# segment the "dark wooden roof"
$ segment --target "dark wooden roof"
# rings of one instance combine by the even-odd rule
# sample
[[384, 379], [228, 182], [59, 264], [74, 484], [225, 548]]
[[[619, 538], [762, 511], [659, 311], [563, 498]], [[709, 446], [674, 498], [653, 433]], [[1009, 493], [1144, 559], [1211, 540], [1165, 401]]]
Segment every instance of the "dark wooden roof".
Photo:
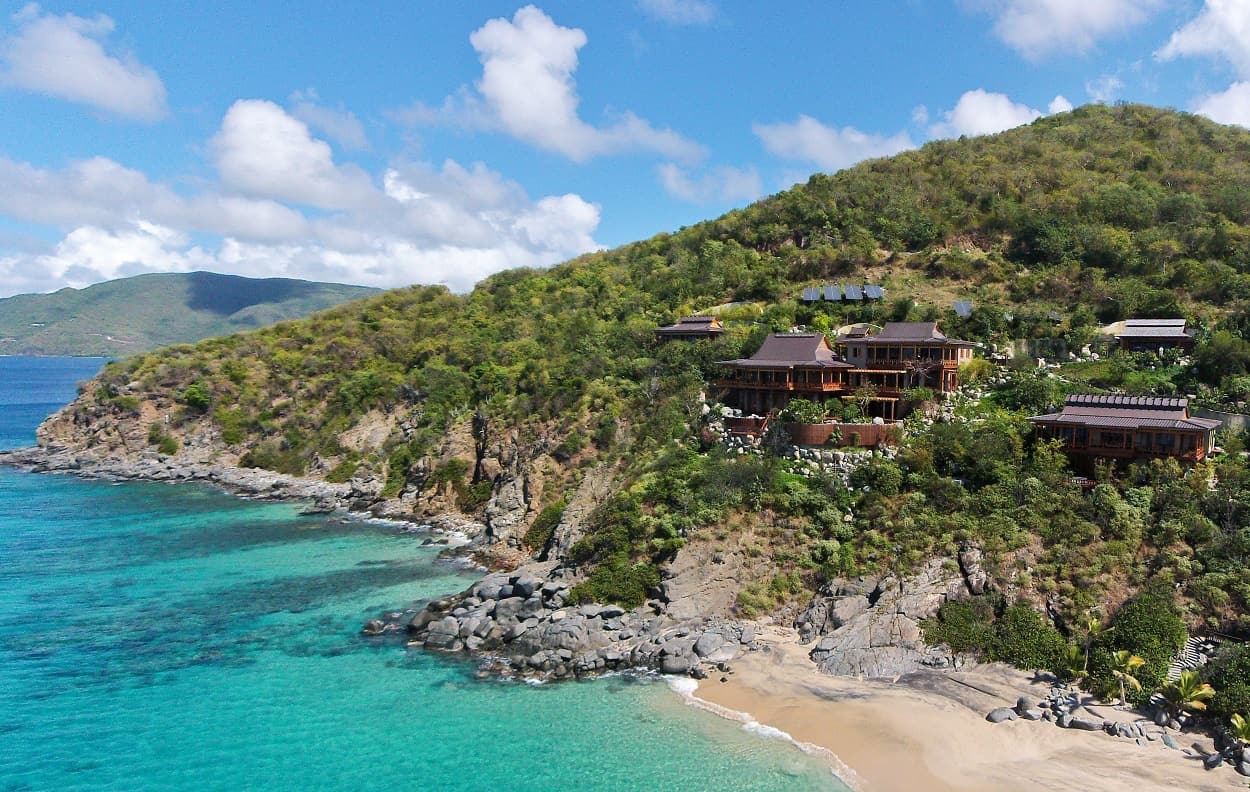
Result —
[[967, 346], [972, 346], [971, 342], [948, 338], [938, 330], [936, 322], [887, 322], [879, 332], [862, 340], [866, 343], [883, 344], [914, 343], [919, 344], [933, 344]]
[[721, 362], [727, 365], [747, 367], [789, 367], [794, 366], [853, 367], [849, 364], [836, 358], [824, 335], [816, 333], [769, 334], [757, 352], [749, 358]]
[[1030, 421], [1037, 424], [1058, 424], [1117, 429], [1176, 429], [1208, 432], [1219, 426], [1219, 420], [1190, 417], [1188, 413], [1188, 399], [1180, 397], [1140, 397], [1136, 396], [1075, 394], [1067, 397], [1061, 412], [1031, 417]]
[[690, 334], [705, 333], [716, 334], [725, 332], [716, 316], [687, 316], [674, 325], [657, 328], [655, 332], [659, 334]]

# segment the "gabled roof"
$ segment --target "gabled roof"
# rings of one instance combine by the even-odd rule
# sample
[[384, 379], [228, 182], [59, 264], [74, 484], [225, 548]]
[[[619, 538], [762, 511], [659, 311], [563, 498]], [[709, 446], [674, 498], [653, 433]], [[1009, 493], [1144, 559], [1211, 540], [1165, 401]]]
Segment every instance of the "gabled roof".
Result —
[[948, 338], [938, 330], [936, 322], [887, 322], [879, 333], [863, 339], [864, 343], [886, 343], [890, 344], [907, 343], [917, 343], [965, 346], [972, 346], [971, 342]]
[[659, 334], [720, 333], [725, 331], [718, 318], [714, 316], [687, 316], [674, 325], [657, 328], [655, 332]]
[[769, 334], [757, 352], [749, 358], [721, 362], [727, 365], [765, 367], [817, 366], [824, 367], [853, 367], [849, 364], [836, 358], [824, 335], [816, 333]]

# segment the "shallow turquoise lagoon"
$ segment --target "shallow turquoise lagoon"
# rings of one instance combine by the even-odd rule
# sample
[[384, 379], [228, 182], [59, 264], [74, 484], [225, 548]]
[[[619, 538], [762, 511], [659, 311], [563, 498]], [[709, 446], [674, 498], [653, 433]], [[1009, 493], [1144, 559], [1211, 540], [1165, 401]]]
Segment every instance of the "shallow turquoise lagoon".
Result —
[[[299, 515], [296, 505], [248, 502], [200, 487], [92, 482], [69, 477], [28, 475], [0, 467], [0, 790], [632, 790], [783, 790], [842, 789], [823, 764], [784, 742], [748, 734], [740, 726], [687, 706], [662, 683], [617, 678], [541, 686], [477, 679], [469, 662], [406, 649], [401, 639], [366, 640], [357, 633], [364, 620], [379, 612], [462, 589], [474, 576], [436, 560], [436, 549], [420, 546], [424, 536], [389, 525]], [[38, 421], [74, 395], [74, 383], [92, 374], [101, 361], [0, 358], [0, 447], [28, 444]]]

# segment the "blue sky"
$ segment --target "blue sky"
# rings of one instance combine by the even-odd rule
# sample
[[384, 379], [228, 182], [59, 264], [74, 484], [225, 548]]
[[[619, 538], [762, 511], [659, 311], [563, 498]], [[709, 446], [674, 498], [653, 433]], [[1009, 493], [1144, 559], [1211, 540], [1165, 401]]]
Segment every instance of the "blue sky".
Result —
[[700, 221], [824, 172], [947, 137], [992, 133], [1088, 102], [1133, 101], [1200, 112], [1219, 121], [1250, 126], [1250, 3], [1245, 0], [888, 0], [866, 3], [800, 1], [774, 4], [729, 0], [621, 0], [617, 2], [461, 3], [380, 0], [371, 3], [120, 1], [28, 4], [0, 2], [0, 295], [49, 290], [150, 271], [205, 269], [258, 276], [288, 276], [390, 286], [441, 281], [460, 291], [491, 272], [513, 266], [541, 266]]

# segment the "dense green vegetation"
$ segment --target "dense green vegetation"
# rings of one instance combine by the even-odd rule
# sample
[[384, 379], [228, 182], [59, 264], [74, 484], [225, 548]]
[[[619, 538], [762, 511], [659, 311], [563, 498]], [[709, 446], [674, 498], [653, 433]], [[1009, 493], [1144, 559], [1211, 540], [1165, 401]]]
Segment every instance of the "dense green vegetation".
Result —
[[[1064, 458], [1032, 436], [1024, 418], [1055, 403], [1065, 391], [1115, 389], [1141, 393], [1198, 393], [1207, 403], [1237, 408], [1250, 387], [1250, 133], [1189, 115], [1137, 106], [1090, 106], [993, 137], [944, 142], [830, 175], [709, 222], [539, 271], [517, 270], [494, 275], [463, 297], [434, 286], [398, 290], [272, 328], [144, 355], [110, 366], [83, 400], [121, 411], [126, 382], [179, 403], [173, 423], [211, 421], [246, 465], [333, 476], [378, 475], [390, 496], [412, 488], [445, 491], [466, 511], [480, 511], [491, 489], [476, 467], [437, 457], [448, 430], [472, 424], [475, 439], [513, 433], [526, 454], [546, 453], [573, 471], [598, 461], [618, 469], [619, 492], [593, 514], [570, 559], [588, 574], [577, 596], [636, 604], [654, 593], [662, 566], [686, 541], [718, 542], [750, 518], [753, 556], [768, 560], [762, 578], [746, 582], [738, 605], [749, 613], [801, 598], [833, 577], [908, 571], [929, 557], [980, 547], [998, 601], [962, 616], [955, 641], [1020, 664], [1046, 666], [1067, 643], [1083, 647], [1087, 619], [1115, 620], [1145, 592], [1173, 591], [1179, 619], [1192, 627], [1249, 632], [1250, 469], [1233, 453], [1188, 472], [1167, 461], [1101, 472], [1092, 491], [1074, 485]], [[992, 392], [980, 402], [959, 404], [954, 421], [928, 426], [914, 419], [897, 460], [876, 459], [855, 472], [848, 489], [837, 477], [805, 477], [786, 459], [726, 454], [704, 431], [701, 396], [719, 361], [751, 352], [766, 333], [800, 324], [823, 331], [854, 321], [941, 319], [948, 335], [999, 345], [1022, 339], [1073, 350], [1096, 339], [1098, 324], [1132, 316], [1187, 316], [1201, 331], [1194, 359], [1114, 354], [1050, 374], [1019, 366], [1001, 375], [984, 359], [964, 371]], [[885, 303], [804, 305], [796, 300], [803, 285], [823, 280], [881, 282], [891, 294]], [[715, 308], [730, 331], [716, 342], [654, 344], [652, 329], [683, 314]], [[1154, 642], [1109, 638], [1087, 650], [1090, 678], [1107, 679], [1109, 658], [1122, 649], [1141, 655], [1149, 682], [1171, 634]], [[382, 447], [359, 453], [340, 446], [342, 433], [370, 413], [398, 411], [409, 417]], [[544, 510], [524, 544], [541, 553], [558, 518]], [[974, 299], [972, 316], [960, 320], [949, 309], [953, 297]]]
[[377, 291], [366, 287], [282, 279], [257, 279], [203, 272], [149, 274], [105, 282], [79, 290], [68, 288], [49, 294], [30, 294], [0, 299], [0, 354], [81, 355], [116, 356], [128, 355], [172, 344], [191, 343], [208, 337], [224, 335], [300, 317]]

